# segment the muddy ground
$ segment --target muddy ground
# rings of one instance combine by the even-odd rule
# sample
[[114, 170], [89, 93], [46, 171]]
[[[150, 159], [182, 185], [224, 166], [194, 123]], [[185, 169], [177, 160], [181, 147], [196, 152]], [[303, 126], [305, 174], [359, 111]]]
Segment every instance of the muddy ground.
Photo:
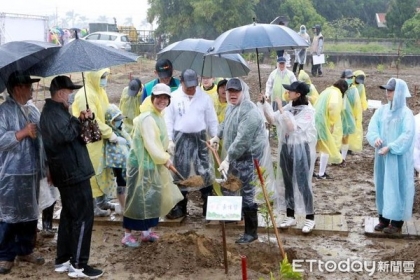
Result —
[[[207, 226], [201, 215], [201, 204], [198, 193], [190, 193], [189, 215], [182, 225], [177, 227], [161, 227], [155, 228], [162, 238], [156, 243], [143, 244], [137, 249], [122, 248], [121, 241], [123, 231], [120, 225], [106, 226], [95, 225], [92, 243], [90, 264], [105, 271], [103, 279], [241, 279], [241, 255], [246, 256], [248, 265], [248, 279], [270, 279], [269, 271], [273, 271], [277, 275], [280, 258], [278, 249], [274, 242], [263, 241], [265, 236], [264, 229], [260, 230], [260, 241], [247, 245], [237, 246], [234, 241], [242, 231], [231, 227], [227, 228], [229, 272], [226, 276], [223, 264], [223, 254], [220, 228]], [[280, 230], [281, 237], [290, 258], [297, 260], [328, 260], [343, 261], [349, 259], [356, 261], [415, 261], [415, 273], [401, 272], [375, 273], [371, 275], [367, 272], [334, 272], [320, 271], [316, 265], [312, 270], [307, 262], [304, 266], [304, 279], [420, 279], [420, 271], [418, 262], [420, 255], [420, 241], [408, 239], [373, 238], [364, 236], [364, 216], [376, 216], [375, 197], [373, 178], [373, 149], [365, 143], [363, 152], [348, 156], [346, 168], [331, 166], [327, 169], [334, 179], [330, 181], [313, 181], [316, 214], [344, 215], [350, 232], [348, 236], [315, 234], [305, 235], [296, 235]], [[67, 275], [57, 275], [53, 270], [55, 251], [55, 241], [38, 237], [37, 249], [46, 259], [46, 264], [38, 268], [28, 264], [17, 264], [9, 275], [1, 277], [4, 279], [68, 279]], [[112, 74], [107, 91], [111, 102], [118, 104], [121, 91], [127, 84], [131, 75], [138, 77], [145, 82], [153, 78], [154, 61], [142, 61], [136, 64], [111, 68]], [[367, 73], [366, 85], [368, 98], [385, 101], [384, 92], [377, 87], [381, 84], [385, 84], [389, 77], [397, 75], [397, 69], [386, 66], [384, 71], [378, 72], [375, 67], [362, 69]], [[420, 111], [419, 96], [415, 91], [416, 85], [420, 85], [417, 73], [418, 68], [403, 68], [399, 71], [399, 77], [407, 81], [413, 94], [408, 103], [415, 115]], [[324, 68], [324, 77], [311, 78], [319, 92], [336, 81], [345, 67], [337, 66], [333, 69]], [[251, 72], [244, 79], [250, 86], [254, 100], [258, 91], [258, 74], [255, 62], [250, 62]], [[270, 71], [274, 69], [275, 62], [267, 61], [260, 66], [263, 88]], [[420, 218], [420, 197], [417, 190], [413, 215], [416, 220]], [[364, 114], [364, 125], [365, 131], [374, 110], [368, 109]], [[42, 107], [44, 94], [43, 89], [34, 96], [38, 106]], [[80, 75], [74, 74], [73, 78], [79, 81]]]

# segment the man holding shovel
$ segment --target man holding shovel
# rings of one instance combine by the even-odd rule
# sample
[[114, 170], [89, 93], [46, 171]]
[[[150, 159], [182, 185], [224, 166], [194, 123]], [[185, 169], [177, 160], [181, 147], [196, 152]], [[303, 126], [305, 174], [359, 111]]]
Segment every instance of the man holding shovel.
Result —
[[[183, 177], [187, 178], [193, 175], [201, 175], [205, 183], [200, 190], [203, 201], [203, 217], [206, 213], [207, 203], [207, 198], [212, 192], [212, 183], [214, 176], [213, 167], [210, 161], [209, 151], [206, 145], [206, 141], [208, 136], [212, 137], [216, 136], [218, 124], [217, 116], [213, 106], [210, 96], [201, 89], [198, 85], [198, 77], [196, 72], [191, 69], [185, 69], [181, 75], [181, 86], [175, 91], [172, 94], [171, 102], [165, 111], [165, 120], [168, 132], [169, 142], [168, 152], [173, 155], [173, 159], [174, 165]], [[176, 219], [187, 215], [187, 196], [188, 192], [192, 188], [187, 188], [183, 185], [179, 185], [185, 198], [175, 206], [167, 216], [168, 219]], [[175, 175], [175, 180], [180, 180], [179, 176]]]

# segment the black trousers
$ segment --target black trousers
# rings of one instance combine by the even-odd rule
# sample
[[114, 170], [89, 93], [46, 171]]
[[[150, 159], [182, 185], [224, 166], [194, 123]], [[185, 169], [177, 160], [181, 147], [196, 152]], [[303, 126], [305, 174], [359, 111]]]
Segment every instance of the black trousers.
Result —
[[[304, 145], [304, 150], [300, 149], [301, 145], [291, 145], [283, 144], [280, 155], [280, 166], [283, 174], [283, 178], [285, 186], [285, 199], [287, 208], [295, 210], [294, 192], [293, 181], [294, 171], [299, 191], [303, 197], [305, 205], [306, 214], [313, 214], [313, 196], [309, 186], [308, 179], [309, 174], [305, 170], [309, 170], [311, 158], [310, 157], [310, 151], [309, 146], [306, 142]], [[295, 172], [294, 167], [300, 169]]]
[[17, 255], [22, 256], [28, 255], [32, 253], [35, 246], [37, 226], [37, 220], [25, 222], [15, 223], [10, 223], [0, 222], [0, 261], [6, 261], [13, 262]]
[[59, 188], [61, 197], [62, 207], [58, 232], [56, 264], [60, 264], [70, 260], [73, 266], [77, 268], [83, 268], [88, 262], [90, 253], [91, 239], [94, 218], [92, 192], [89, 179], [85, 181], [69, 186]]

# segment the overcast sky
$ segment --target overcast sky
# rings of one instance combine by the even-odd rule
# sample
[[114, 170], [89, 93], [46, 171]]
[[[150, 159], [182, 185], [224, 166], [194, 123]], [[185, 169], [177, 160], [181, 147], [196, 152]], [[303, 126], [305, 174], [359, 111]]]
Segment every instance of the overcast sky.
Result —
[[113, 0], [109, 1], [87, 0], [2, 0], [0, 6], [0, 12], [49, 16], [57, 13], [59, 17], [65, 17], [66, 12], [73, 10], [77, 13], [86, 17], [93, 21], [100, 16], [107, 16], [111, 24], [114, 16], [117, 20], [117, 24], [122, 25], [127, 17], [132, 17], [135, 28], [142, 23], [146, 18], [148, 5], [146, 0]]

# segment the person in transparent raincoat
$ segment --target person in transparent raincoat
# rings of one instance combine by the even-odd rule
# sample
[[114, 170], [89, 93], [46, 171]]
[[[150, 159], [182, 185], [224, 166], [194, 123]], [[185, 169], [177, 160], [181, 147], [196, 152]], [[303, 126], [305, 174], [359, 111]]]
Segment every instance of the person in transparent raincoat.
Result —
[[406, 98], [411, 97], [408, 87], [405, 81], [395, 78], [391, 78], [386, 85], [380, 86], [380, 88], [385, 89], [388, 103], [376, 110], [369, 123], [366, 138], [370, 145], [375, 148], [374, 175], [374, 179], [376, 191], [376, 203], [379, 216], [379, 223], [375, 227], [375, 231], [382, 231], [387, 234], [396, 234], [400, 233], [404, 222], [408, 220], [412, 217], [412, 211], [414, 196], [414, 177], [413, 157], [415, 126], [415, 122], [413, 114], [406, 104]]
[[304, 82], [308, 85], [310, 90], [308, 94], [307, 93], [307, 97], [312, 106], [314, 106], [317, 101], [319, 97], [319, 94], [315, 86], [312, 82], [308, 73], [303, 70], [302, 69], [299, 73], [298, 77], [298, 81], [300, 81]]
[[312, 187], [312, 177], [316, 156], [316, 150], [317, 134], [315, 126], [315, 111], [308, 101], [307, 95], [310, 89], [306, 83], [297, 81], [289, 85], [283, 85], [288, 92], [290, 101], [287, 105], [275, 112], [271, 108], [266, 102], [257, 104], [263, 107], [264, 114], [269, 123], [276, 125], [278, 134], [279, 144], [279, 168], [277, 174], [277, 178], [283, 181], [284, 185], [278, 204], [284, 199], [286, 207], [286, 219], [280, 224], [280, 228], [287, 228], [296, 225], [295, 213], [302, 213], [306, 215], [306, 220], [302, 230], [303, 233], [308, 233], [312, 231], [315, 226], [314, 215], [314, 209]]
[[129, 134], [131, 133], [133, 126], [133, 122], [134, 118], [140, 115], [140, 109], [142, 94], [142, 84], [139, 78], [134, 78], [129, 82], [128, 86], [123, 89], [120, 100], [119, 107], [122, 113], [125, 117], [123, 125], [123, 130]]
[[168, 169], [172, 164], [170, 158], [170, 154], [166, 152], [169, 142], [165, 122], [161, 112], [171, 103], [171, 92], [169, 86], [159, 82], [152, 89], [151, 104], [143, 104], [142, 113], [134, 119], [134, 126], [132, 136], [132, 144], [127, 162], [127, 194], [123, 220], [123, 226], [125, 229], [125, 235], [121, 242], [126, 246], [138, 248], [139, 244], [135, 237], [131, 235], [131, 230], [138, 230], [142, 231], [141, 240], [151, 242], [155, 241], [160, 237], [154, 232], [150, 231], [151, 228], [157, 225], [159, 221], [159, 217], [166, 215], [178, 202], [183, 200], [183, 196], [178, 188], [173, 182], [172, 176]]
[[315, 122], [317, 133], [317, 151], [320, 155], [319, 173], [316, 176], [317, 179], [333, 179], [326, 173], [327, 163], [338, 164], [342, 163], [342, 157], [340, 151], [342, 141], [343, 133], [341, 115], [343, 103], [343, 94], [349, 88], [345, 80], [338, 80], [334, 85], [327, 88], [321, 93], [315, 106]]
[[[198, 86], [198, 77], [196, 72], [191, 69], [185, 69], [181, 75], [181, 85], [176, 91], [172, 92], [171, 103], [165, 111], [165, 120], [168, 132], [169, 141], [168, 152], [173, 155], [174, 165], [183, 177], [187, 178], [193, 175], [198, 175], [202, 177], [204, 184], [200, 189], [201, 197], [203, 202], [202, 211], [202, 216], [206, 215], [207, 204], [208, 196], [212, 194], [213, 190], [214, 172], [214, 167], [211, 155], [211, 151], [207, 148], [206, 141], [217, 135], [218, 120], [211, 97]], [[167, 215], [167, 219], [176, 219], [187, 215], [188, 192], [199, 188], [186, 187], [178, 183], [185, 198]], [[178, 175], [174, 175], [174, 179], [179, 182], [181, 179]]]
[[[227, 99], [229, 103], [224, 122], [219, 127], [217, 137], [223, 141], [224, 148], [226, 151], [226, 155], [218, 170], [237, 177], [242, 181], [242, 187], [238, 192], [234, 193], [225, 192], [226, 195], [241, 195], [243, 199], [242, 202], [242, 208], [245, 224], [245, 230], [244, 235], [239, 238], [235, 243], [250, 243], [257, 239], [258, 218], [257, 216], [258, 206], [256, 196], [257, 192], [255, 184], [259, 182], [257, 174], [254, 165], [254, 159], [258, 160], [268, 176], [273, 174], [271, 161], [271, 157], [268, 139], [265, 129], [265, 121], [256, 105], [250, 101], [249, 89], [245, 82], [237, 78], [231, 78], [226, 85], [227, 95]], [[265, 182], [268, 192], [273, 192], [273, 182], [269, 179]]]
[[14, 72], [8, 77], [7, 88], [9, 95], [0, 106], [0, 274], [6, 274], [10, 272], [15, 259], [42, 265], [45, 259], [34, 254], [38, 218], [39, 214], [37, 200], [41, 176], [41, 147], [39, 141], [39, 116], [30, 113], [30, 109], [27, 104], [32, 95], [32, 83], [40, 81], [18, 72]]
[[88, 103], [89, 108], [94, 115], [99, 127], [102, 136], [102, 140], [87, 144], [88, 151], [96, 174], [91, 179], [92, 195], [95, 200], [94, 205], [95, 216], [110, 216], [110, 210], [115, 210], [113, 205], [106, 201], [106, 196], [112, 192], [115, 184], [112, 168], [106, 168], [104, 164], [105, 162], [104, 145], [106, 141], [110, 141], [116, 143], [118, 139], [116, 134], [113, 132], [111, 127], [105, 123], [105, 112], [109, 105], [108, 97], [105, 89], [110, 71], [109, 67], [97, 71], [87, 72], [85, 76], [86, 78], [84, 87], [77, 91], [72, 106], [72, 113], [75, 117], [79, 117], [80, 113], [86, 110], [86, 98]]
[[[131, 137], [123, 128], [126, 120], [119, 108], [114, 104], [110, 104], [105, 113], [105, 123], [111, 127], [113, 131], [118, 137], [118, 141], [115, 143], [108, 141], [105, 142], [105, 166], [113, 169], [113, 172], [116, 179], [117, 187], [116, 191], [118, 200], [122, 210], [125, 206], [126, 180], [126, 163], [131, 143]], [[119, 211], [117, 214], [121, 214]]]

